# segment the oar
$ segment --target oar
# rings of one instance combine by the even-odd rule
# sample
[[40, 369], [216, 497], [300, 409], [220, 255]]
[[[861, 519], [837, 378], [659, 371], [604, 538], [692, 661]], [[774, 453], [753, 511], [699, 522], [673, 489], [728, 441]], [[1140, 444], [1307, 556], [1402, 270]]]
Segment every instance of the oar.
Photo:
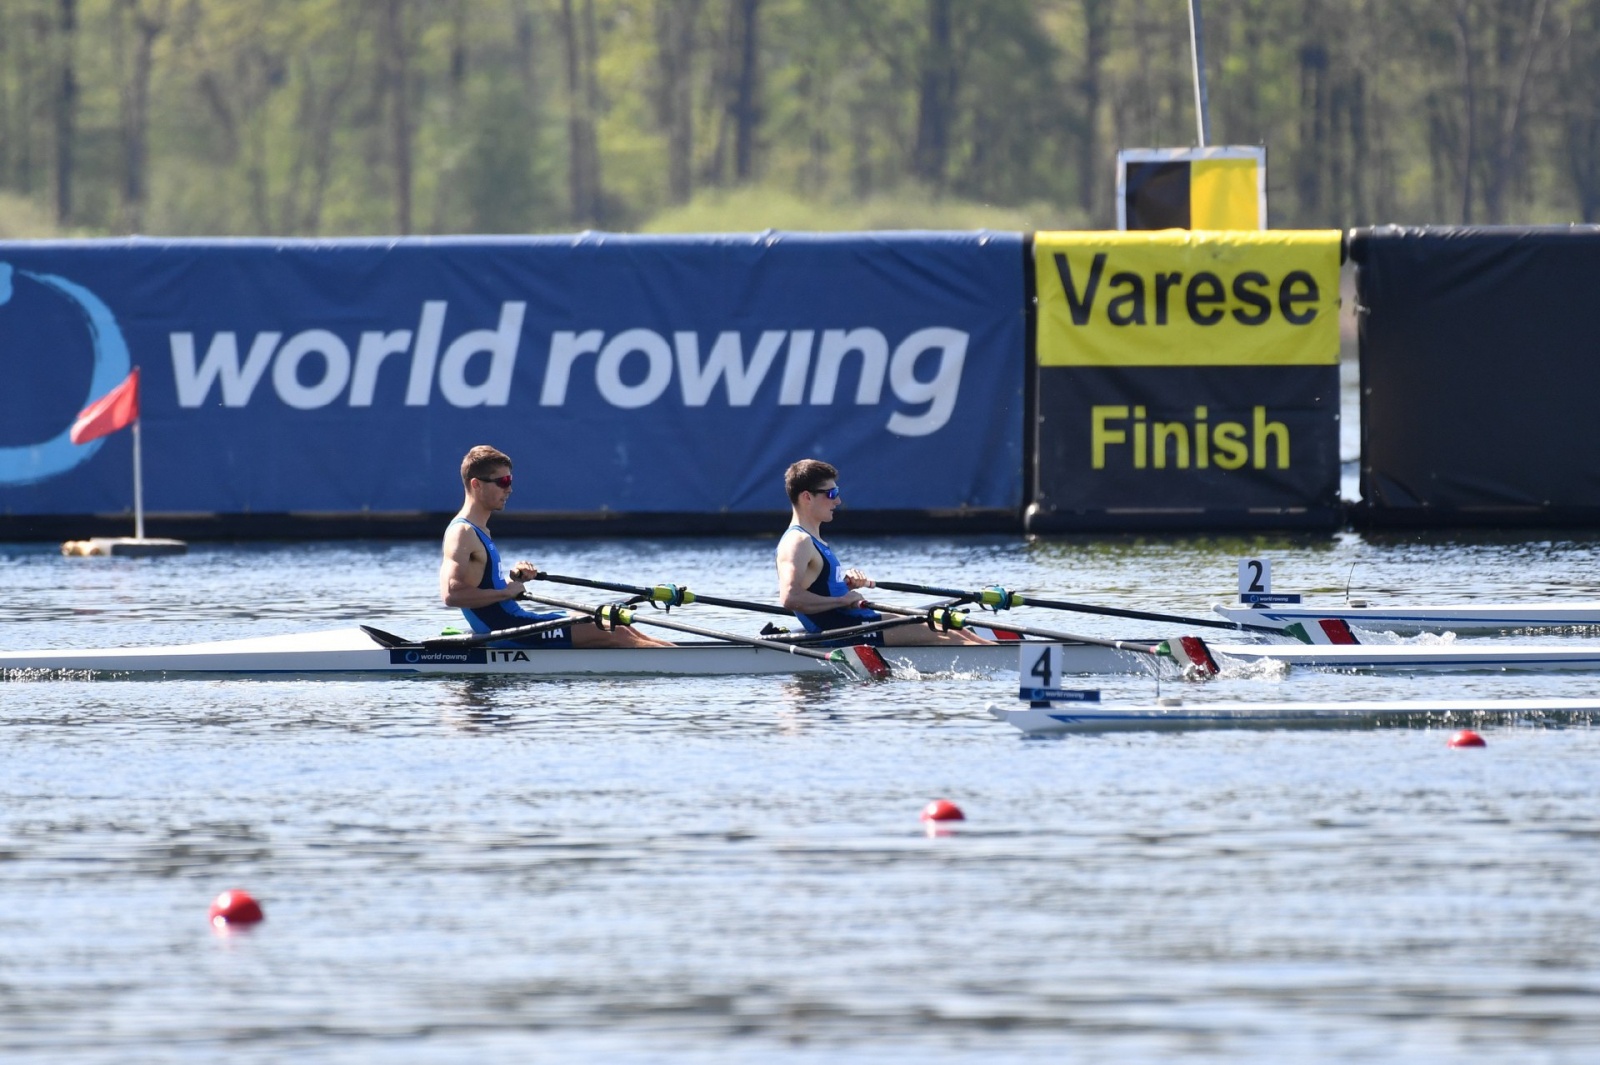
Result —
[[695, 626], [614, 605], [595, 607], [532, 594], [525, 591], [522, 598], [588, 615], [598, 624], [645, 624], [717, 640], [772, 650], [826, 662], [859, 678], [883, 679], [890, 675], [890, 670], [874, 647], [860, 645], [824, 651]]
[[386, 648], [409, 647], [419, 647], [425, 649], [442, 649], [454, 647], [472, 647], [509, 639], [515, 639], [564, 627], [569, 625], [593, 623], [594, 618], [589, 616], [578, 616], [541, 621], [522, 626], [489, 632], [436, 637], [415, 641], [366, 625], [359, 626], [367, 635]]
[[[886, 590], [939, 596], [971, 602], [1001, 610], [1024, 605], [1075, 612], [1202, 627], [1209, 627], [1283, 635], [1283, 630], [1274, 627], [1214, 619], [1198, 618], [1032, 597], [1026, 597], [997, 586], [978, 590], [963, 591], [919, 584], [887, 581], [874, 581], [875, 587]], [[1015, 629], [1013, 625], [1005, 624], [1004, 628]]]
[[647, 587], [602, 581], [586, 578], [538, 572], [533, 579], [629, 594], [643, 601], [661, 604], [668, 608], [695, 603], [790, 616], [790, 611], [776, 605], [708, 596], [692, 592], [688, 587], [674, 584], [660, 584]]
[[814, 632], [802, 629], [796, 632], [768, 632], [763, 629], [763, 635], [775, 642], [796, 643], [802, 644], [812, 642], [833, 641], [909, 625], [922, 624], [925, 620], [921, 615], [912, 617], [898, 616], [852, 626]]
[[[668, 609], [694, 603], [748, 610], [791, 617], [794, 613], [779, 606], [757, 602], [714, 597], [693, 592], [686, 585], [666, 584], [638, 586], [579, 577], [539, 572], [533, 579], [630, 594], [640, 600], [665, 605]], [[799, 643], [810, 641], [832, 641], [922, 622], [920, 617], [897, 617], [844, 628], [814, 632], [807, 631], [775, 637], [772, 642]]]
[[[1198, 637], [1187, 636], [1179, 638], [1177, 648], [1172, 647], [1172, 640], [1153, 644], [1100, 638], [1014, 624], [1008, 621], [999, 626], [1009, 631], [1050, 640], [1083, 643], [1158, 657], [1172, 658], [1180, 667], [1193, 667], [1194, 671], [1206, 676], [1215, 676], [1219, 669], [1206, 644]], [[872, 602], [871, 607], [880, 612], [927, 619], [932, 627], [959, 629], [966, 628], [967, 617], [965, 613], [942, 607], [919, 612], [887, 607]]]

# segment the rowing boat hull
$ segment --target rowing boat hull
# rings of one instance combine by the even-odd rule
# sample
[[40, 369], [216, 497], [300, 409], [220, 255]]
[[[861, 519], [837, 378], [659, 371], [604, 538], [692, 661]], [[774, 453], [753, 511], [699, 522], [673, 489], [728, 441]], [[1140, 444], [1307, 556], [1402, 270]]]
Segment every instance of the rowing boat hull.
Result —
[[1600, 670], [1600, 644], [1529, 643], [1493, 640], [1470, 643], [1347, 645], [1302, 645], [1211, 644], [1207, 645], [1225, 674], [1230, 667], [1262, 663], [1350, 672], [1551, 672]]
[[1262, 606], [1220, 605], [1213, 609], [1232, 622], [1281, 628], [1322, 619], [1337, 619], [1370, 631], [1386, 631], [1404, 635], [1425, 632], [1487, 633], [1525, 630], [1600, 626], [1600, 601], [1575, 601], [1566, 603], [1534, 604], [1472, 604], [1410, 607], [1370, 606], [1319, 607], [1299, 605], [1266, 605]]
[[[664, 648], [602, 649], [383, 648], [357, 627], [316, 632], [184, 645], [141, 648], [0, 652], [0, 672], [110, 673], [144, 675], [218, 674], [525, 675], [711, 675], [828, 673], [833, 667], [822, 661], [777, 650], [716, 642], [692, 643]], [[1324, 645], [1209, 644], [1211, 651], [1225, 671], [1260, 663], [1355, 672], [1524, 671], [1600, 671], [1600, 644], [1483, 642], [1470, 644]], [[925, 673], [1017, 671], [1018, 645], [1013, 641], [998, 644], [889, 648], [884, 657], [898, 669]], [[1089, 644], [1063, 644], [1058, 672], [1078, 676], [1149, 673], [1158, 660], [1146, 655]]]
[[1402, 725], [1458, 726], [1462, 723], [1504, 722], [1533, 719], [1561, 722], [1592, 720], [1600, 711], [1600, 700], [1568, 698], [1544, 699], [1308, 702], [1300, 703], [1203, 703], [1115, 707], [1091, 702], [1043, 707], [989, 705], [989, 713], [1029, 734], [1199, 730], [1221, 728], [1321, 728]]
[[[714, 675], [828, 673], [834, 668], [824, 661], [776, 650], [723, 643], [689, 643], [667, 648], [601, 649], [542, 648], [529, 650], [473, 648], [430, 650], [413, 647], [383, 648], [358, 627], [317, 632], [149, 648], [0, 652], [0, 673], [30, 672], [159, 675], [210, 674], [285, 675], [328, 674], [394, 675]], [[1016, 670], [1018, 651], [1015, 644], [890, 648], [882, 653], [893, 667], [927, 673], [961, 671], [984, 673]], [[1149, 658], [1092, 645], [1071, 645], [1072, 672], [1086, 674], [1149, 671]]]

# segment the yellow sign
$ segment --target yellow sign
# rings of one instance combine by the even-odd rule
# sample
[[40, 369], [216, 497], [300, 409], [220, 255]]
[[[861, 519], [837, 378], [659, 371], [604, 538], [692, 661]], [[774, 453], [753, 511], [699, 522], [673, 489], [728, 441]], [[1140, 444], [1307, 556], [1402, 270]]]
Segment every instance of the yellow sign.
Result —
[[1226, 159], [1197, 160], [1190, 163], [1190, 228], [1200, 230], [1221, 229], [1260, 229], [1264, 223], [1261, 217], [1261, 197], [1258, 186], [1258, 162], [1253, 159]]
[[1036, 347], [1040, 366], [1334, 365], [1339, 357], [1340, 231], [1218, 231], [1164, 230], [1124, 232], [1039, 232], [1033, 240], [1038, 302]]
[[1145, 231], [1175, 228], [1196, 230], [1267, 229], [1266, 154], [1265, 146], [1214, 146], [1173, 149], [1122, 149], [1117, 152], [1117, 230]]
[[1290, 469], [1290, 432], [1285, 422], [1268, 420], [1267, 407], [1255, 404], [1251, 409], [1251, 425], [1236, 421], [1207, 422], [1208, 407], [1195, 406], [1193, 421], [1148, 422], [1145, 405], [1093, 405], [1090, 414], [1091, 469], [1106, 469], [1108, 453], [1120, 454], [1133, 469], [1191, 468], [1191, 439], [1193, 443], [1193, 468], [1205, 469], [1212, 465], [1228, 470], [1242, 469], [1247, 463], [1254, 469], [1267, 469], [1270, 463], [1277, 469]]

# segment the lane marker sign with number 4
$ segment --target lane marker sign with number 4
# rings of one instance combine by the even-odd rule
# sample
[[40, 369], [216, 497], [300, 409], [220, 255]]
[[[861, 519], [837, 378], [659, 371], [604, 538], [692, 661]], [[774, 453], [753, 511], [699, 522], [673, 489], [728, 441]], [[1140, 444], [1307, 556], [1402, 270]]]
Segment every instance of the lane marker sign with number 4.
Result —
[[1021, 676], [1019, 698], [1030, 703], [1069, 702], [1097, 702], [1101, 699], [1099, 690], [1064, 689], [1057, 686], [1059, 679], [1059, 666], [1063, 649], [1062, 645], [1053, 643], [1030, 643], [1019, 649], [1019, 672]]

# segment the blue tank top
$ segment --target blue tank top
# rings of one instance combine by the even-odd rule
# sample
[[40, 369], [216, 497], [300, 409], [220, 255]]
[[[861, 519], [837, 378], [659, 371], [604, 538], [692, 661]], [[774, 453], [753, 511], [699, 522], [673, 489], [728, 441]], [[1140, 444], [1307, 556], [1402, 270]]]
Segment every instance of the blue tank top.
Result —
[[[822, 570], [806, 589], [814, 594], [832, 597], [843, 596], [851, 590], [844, 579], [842, 565], [827, 544], [796, 524], [789, 528], [805, 533], [822, 557], [824, 565]], [[795, 616], [809, 632], [820, 632], [880, 620], [880, 615], [868, 607], [834, 608], [815, 615], [795, 612]]]
[[[482, 633], [526, 625], [563, 616], [562, 612], [537, 612], [528, 610], [513, 599], [476, 608], [462, 608], [463, 615], [474, 632]], [[486, 531], [464, 518], [456, 517], [450, 524], [462, 523], [471, 527], [478, 536], [487, 553], [487, 560], [478, 587], [482, 589], [503, 589], [507, 587], [500, 555], [492, 539]]]

